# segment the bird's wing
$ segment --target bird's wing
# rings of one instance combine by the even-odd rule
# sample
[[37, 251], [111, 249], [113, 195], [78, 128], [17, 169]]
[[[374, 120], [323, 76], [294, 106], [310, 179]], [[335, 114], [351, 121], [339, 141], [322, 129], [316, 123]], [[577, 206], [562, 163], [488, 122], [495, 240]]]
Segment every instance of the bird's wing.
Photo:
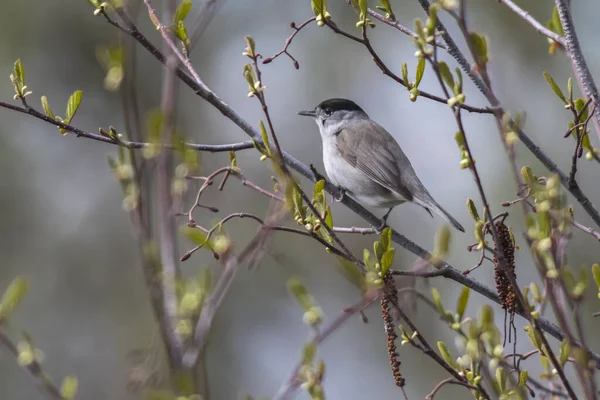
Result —
[[402, 158], [408, 160], [395, 140], [385, 129], [378, 124], [370, 120], [362, 120], [354, 123], [352, 127], [341, 129], [337, 135], [337, 147], [340, 155], [350, 164], [362, 172], [371, 179], [387, 189], [403, 197], [408, 201], [412, 201], [413, 195], [402, 182], [401, 173], [398, 163]]

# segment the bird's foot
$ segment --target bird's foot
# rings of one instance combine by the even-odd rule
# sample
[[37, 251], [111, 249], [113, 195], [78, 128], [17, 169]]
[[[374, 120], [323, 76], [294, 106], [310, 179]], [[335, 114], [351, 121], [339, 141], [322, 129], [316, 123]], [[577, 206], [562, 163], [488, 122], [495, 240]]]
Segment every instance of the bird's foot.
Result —
[[339, 202], [343, 201], [343, 200], [346, 195], [346, 190], [342, 189], [343, 188], [338, 188], [339, 190], [339, 194], [336, 198], [335, 195], [333, 198], [335, 202]]
[[382, 219], [381, 224], [377, 227], [373, 226], [373, 228], [377, 234], [381, 234], [386, 227], [388, 227], [386, 219]]

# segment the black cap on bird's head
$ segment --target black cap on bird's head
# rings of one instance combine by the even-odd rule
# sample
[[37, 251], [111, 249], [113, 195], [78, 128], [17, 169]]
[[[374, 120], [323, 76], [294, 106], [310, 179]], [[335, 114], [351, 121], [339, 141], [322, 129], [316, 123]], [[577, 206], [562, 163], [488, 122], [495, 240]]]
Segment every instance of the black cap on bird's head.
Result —
[[354, 102], [350, 100], [341, 98], [332, 98], [323, 101], [315, 107], [315, 109], [308, 111], [302, 111], [298, 112], [298, 115], [316, 117], [320, 114], [324, 114], [326, 116], [330, 115], [337, 111], [354, 111], [364, 113], [364, 111]]

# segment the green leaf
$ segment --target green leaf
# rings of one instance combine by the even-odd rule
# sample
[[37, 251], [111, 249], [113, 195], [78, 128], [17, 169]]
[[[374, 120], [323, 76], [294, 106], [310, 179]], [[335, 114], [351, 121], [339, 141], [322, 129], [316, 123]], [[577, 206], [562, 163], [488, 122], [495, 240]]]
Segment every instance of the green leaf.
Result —
[[78, 387], [78, 379], [73, 376], [66, 376], [62, 383], [60, 391], [62, 398], [67, 399], [65, 400], [70, 400], [74, 399], [77, 393]]
[[468, 287], [464, 286], [459, 296], [457, 306], [457, 311], [459, 318], [459, 320], [461, 320], [467, 307], [469, 296], [470, 291]]
[[306, 289], [304, 285], [299, 279], [295, 278], [290, 278], [287, 282], [287, 288], [290, 294], [299, 304], [305, 312], [309, 311], [314, 305], [311, 297]]
[[552, 77], [547, 71], [544, 71], [543, 74], [548, 84], [555, 94], [566, 104], [568, 104], [568, 102], [565, 97], [561, 90]]
[[183, 21], [179, 21], [176, 26], [176, 35], [187, 47], [190, 43], [190, 39], [189, 41], [187, 30], [185, 25]]
[[527, 384], [528, 380], [528, 371], [526, 370], [522, 370], [519, 375], [518, 385], [519, 387], [523, 387]]
[[419, 58], [417, 66], [416, 73], [415, 85], [417, 88], [421, 81], [424, 74], [426, 63], [424, 58]]
[[454, 361], [451, 353], [448, 347], [444, 342], [438, 340], [437, 345], [441, 355], [447, 364], [451, 366], [454, 369], [456, 369], [456, 365]]
[[402, 62], [401, 68], [402, 72], [402, 78], [405, 83], [408, 83], [408, 71], [407, 64], [406, 62]]
[[393, 19], [395, 18], [393, 13], [391, 7], [389, 0], [380, 0], [381, 5], [383, 6], [376, 6], [376, 8], [386, 13], [386, 18], [389, 19]]
[[19, 81], [23, 86], [25, 81], [24, 74], [24, 70], [23, 65], [21, 59], [17, 59], [15, 63], [14, 64], [14, 68], [15, 76]]
[[469, 212], [473, 218], [476, 222], [480, 220], [480, 218], [476, 207], [473, 200], [469, 198], [467, 200], [467, 207]]
[[377, 241], [373, 243], [374, 249], [374, 253], [378, 262], [381, 262], [381, 259], [385, 250], [384, 251], [383, 247], [379, 241]]
[[366, 267], [369, 268], [372, 266], [372, 262], [371, 255], [368, 249], [364, 249], [363, 252], [363, 261]]
[[477, 65], [485, 65], [489, 61], [488, 52], [488, 48], [487, 39], [485, 36], [472, 32], [470, 35], [471, 40], [475, 50], [477, 57]]
[[16, 277], [12, 282], [5, 291], [0, 302], [0, 322], [10, 316], [18, 305], [21, 303], [28, 290], [28, 281], [23, 277]]
[[506, 385], [507, 377], [508, 377], [503, 367], [498, 367], [496, 370], [496, 379], [501, 393], [504, 393], [506, 389]]
[[451, 234], [449, 229], [447, 225], [443, 225], [438, 231], [436, 237], [434, 253], [437, 257], [443, 258], [447, 256], [449, 250], [451, 239]]
[[203, 231], [199, 229], [186, 226], [183, 226], [181, 229], [182, 233], [193, 243], [201, 247], [205, 246], [212, 250], [213, 247], [213, 242], [209, 239], [207, 234]]
[[560, 348], [560, 352], [559, 359], [561, 366], [564, 366], [568, 359], [571, 353], [571, 347], [567, 339], [564, 339], [561, 343]]
[[316, 199], [323, 194], [325, 183], [326, 182], [322, 179], [315, 183], [313, 190], [313, 199]]
[[454, 79], [450, 70], [446, 62], [440, 61], [438, 64], [438, 68], [441, 75], [443, 79], [451, 90], [454, 88]]
[[77, 111], [80, 105], [82, 97], [83, 92], [80, 90], [74, 92], [71, 96], [68, 101], [66, 113], [66, 123], [69, 124], [73, 118]]
[[446, 312], [446, 311], [442, 303], [442, 301], [438, 291], [436, 288], [432, 288], [432, 293], [433, 301], [441, 315], [442, 314], [443, 316]]
[[553, 31], [558, 34], [562, 36], [564, 35], [564, 31], [561, 23], [559, 14], [556, 6], [554, 6], [552, 12], [552, 17], [551, 19], [553, 27]]
[[568, 89], [568, 96], [569, 102], [572, 102], [573, 100], [573, 92], [572, 79], [570, 76], [568, 79], [568, 85], [567, 83]]
[[189, 13], [192, 7], [192, 3], [191, 0], [183, 0], [179, 5], [176, 11], [174, 18], [174, 24], [177, 25], [177, 24], [185, 19]]
[[264, 145], [268, 154], [270, 154], [270, 145], [268, 135], [264, 124], [262, 120], [260, 122], [261, 135], [263, 142]]
[[535, 347], [537, 349], [541, 351], [542, 349], [542, 343], [541, 338], [538, 333], [533, 326], [529, 325], [531, 326], [526, 326], [523, 328], [527, 333], [530, 340]]
[[380, 240], [383, 250], [384, 251], [388, 251], [386, 250], [390, 249], [391, 243], [391, 238], [392, 232], [391, 228], [387, 227], [385, 228], [384, 228], [380, 236]]
[[592, 273], [596, 284], [600, 292], [600, 265], [596, 263], [592, 265]]
[[47, 116], [53, 119], [57, 119], [56, 118], [54, 114], [50, 108], [47, 97], [46, 96], [42, 96], [41, 99], [42, 106], [44, 111]]
[[454, 69], [457, 77], [457, 81], [454, 87], [454, 94], [457, 95], [461, 94], [462, 93], [463, 83], [463, 79], [461, 70], [458, 67]]
[[394, 248], [390, 248], [383, 254], [381, 262], [381, 275], [383, 278], [391, 266], [393, 262], [395, 254], [395, 250]]

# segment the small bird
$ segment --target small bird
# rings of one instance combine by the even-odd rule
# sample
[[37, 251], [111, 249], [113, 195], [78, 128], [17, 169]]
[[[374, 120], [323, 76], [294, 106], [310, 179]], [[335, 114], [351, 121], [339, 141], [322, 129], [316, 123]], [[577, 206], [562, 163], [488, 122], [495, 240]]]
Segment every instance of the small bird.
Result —
[[435, 211], [457, 229], [464, 232], [464, 228], [432, 198], [417, 176], [409, 160], [399, 145], [389, 132], [372, 119], [354, 101], [338, 98], [332, 98], [322, 102], [312, 110], [298, 112], [299, 115], [313, 117], [318, 125], [323, 144], [323, 159], [325, 170], [330, 181], [359, 202], [365, 205], [380, 208], [389, 208], [383, 218], [382, 228], [386, 225], [387, 218], [394, 207], [405, 202], [413, 202], [424, 208], [432, 215], [431, 210]]

